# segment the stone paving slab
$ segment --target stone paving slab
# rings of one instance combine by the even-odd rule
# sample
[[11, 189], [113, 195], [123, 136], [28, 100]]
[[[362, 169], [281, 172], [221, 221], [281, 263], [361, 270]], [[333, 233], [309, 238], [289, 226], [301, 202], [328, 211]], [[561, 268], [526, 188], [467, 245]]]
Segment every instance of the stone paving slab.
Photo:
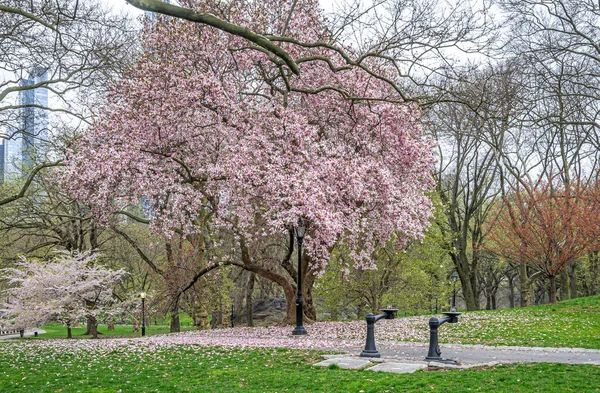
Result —
[[349, 356], [346, 354], [324, 354], [326, 355], [321, 355], [322, 358], [328, 360], [326, 359], [344, 358]]
[[315, 366], [327, 367], [334, 364], [343, 369], [360, 369], [373, 363], [370, 362], [370, 361], [358, 358], [340, 357], [336, 357], [334, 358], [330, 358], [318, 363], [312, 364]]
[[383, 362], [367, 369], [368, 370], [379, 372], [404, 373], [413, 373], [419, 370], [425, 369], [427, 366], [423, 364], [409, 363], [384, 362]]
[[466, 369], [484, 367], [493, 367], [503, 364], [502, 362], [494, 361], [480, 363], [454, 364], [423, 360], [402, 359], [394, 358], [364, 358], [347, 354], [321, 355], [321, 357], [326, 360], [312, 365], [326, 367], [332, 364], [337, 364], [340, 368], [351, 369], [361, 369], [365, 368], [372, 371], [399, 373], [412, 373], [418, 370], [425, 369], [429, 371], [435, 371], [453, 369]]

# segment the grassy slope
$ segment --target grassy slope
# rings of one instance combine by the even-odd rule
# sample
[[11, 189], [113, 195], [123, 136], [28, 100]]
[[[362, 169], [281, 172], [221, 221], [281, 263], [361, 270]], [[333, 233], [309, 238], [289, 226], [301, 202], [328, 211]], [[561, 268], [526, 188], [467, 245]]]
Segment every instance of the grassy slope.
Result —
[[418, 372], [411, 374], [374, 373], [366, 370], [358, 371], [316, 368], [309, 365], [317, 360], [317, 352], [277, 349], [256, 349], [236, 350], [191, 346], [148, 349], [124, 347], [108, 353], [100, 351], [80, 351], [69, 353], [58, 353], [28, 345], [21, 345], [17, 351], [8, 351], [15, 346], [0, 345], [0, 362], [3, 366], [0, 375], [0, 392], [7, 392], [151, 392], [410, 392], [437, 391], [461, 392], [468, 391], [521, 392], [600, 392], [600, 370], [598, 366], [585, 365], [573, 366], [568, 365], [538, 364], [504, 366], [493, 369], [439, 372]]
[[524, 308], [506, 309], [494, 311], [481, 311], [463, 314], [458, 324], [444, 327], [440, 329], [440, 339], [445, 342], [469, 344], [504, 345], [556, 347], [576, 347], [596, 349], [600, 349], [600, 295], [563, 301], [555, 305], [543, 305]]

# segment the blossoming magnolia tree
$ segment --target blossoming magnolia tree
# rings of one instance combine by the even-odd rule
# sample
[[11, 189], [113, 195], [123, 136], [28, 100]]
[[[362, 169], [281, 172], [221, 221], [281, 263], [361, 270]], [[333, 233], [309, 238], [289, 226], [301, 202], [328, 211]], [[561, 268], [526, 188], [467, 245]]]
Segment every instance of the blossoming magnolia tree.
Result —
[[[377, 78], [363, 68], [348, 66], [340, 56], [322, 47], [314, 48], [282, 44], [299, 65], [299, 75], [286, 70], [265, 51], [245, 39], [204, 25], [171, 19], [147, 27], [143, 37], [145, 52], [133, 69], [114, 88], [92, 129], [72, 146], [66, 173], [72, 193], [91, 206], [98, 218], [107, 221], [111, 214], [129, 204], [136, 204], [143, 197], [151, 201], [150, 224], [167, 234], [177, 230], [203, 240], [208, 226], [232, 231], [243, 256], [240, 265], [282, 285], [288, 301], [288, 318], [293, 321], [294, 273], [265, 268], [252, 259], [265, 236], [287, 233], [301, 216], [307, 225], [305, 262], [312, 277], [323, 270], [334, 247], [341, 242], [350, 250], [355, 266], [374, 268], [371, 254], [377, 245], [394, 238], [400, 247], [410, 237], [420, 237], [431, 213], [431, 203], [424, 193], [433, 185], [429, 173], [433, 159], [431, 141], [423, 136], [420, 110], [413, 104], [404, 103], [397, 90], [385, 82], [386, 67], [373, 60], [369, 69], [378, 71]], [[304, 42], [330, 40], [315, 0], [287, 2], [194, 2], [195, 9], [215, 13], [254, 30], [277, 32]], [[205, 241], [202, 250], [214, 244]]]
[[69, 339], [71, 336], [71, 327], [77, 324], [79, 320], [85, 318], [93, 322], [92, 335], [97, 339], [97, 319], [100, 314], [116, 310], [118, 302], [113, 293], [113, 289], [127, 274], [123, 269], [113, 270], [105, 268], [97, 263], [97, 255], [90, 252], [82, 253], [65, 253], [60, 253], [50, 262], [31, 260], [21, 257], [15, 268], [4, 269], [5, 276], [12, 288], [8, 292], [9, 301], [3, 311], [12, 323], [20, 327], [28, 327], [54, 320], [61, 322], [67, 326]]

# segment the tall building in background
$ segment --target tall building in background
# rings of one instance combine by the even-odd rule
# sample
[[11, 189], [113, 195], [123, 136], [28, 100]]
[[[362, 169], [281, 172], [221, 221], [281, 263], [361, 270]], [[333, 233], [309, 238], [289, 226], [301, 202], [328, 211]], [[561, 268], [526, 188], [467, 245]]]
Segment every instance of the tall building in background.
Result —
[[[20, 91], [19, 98], [21, 108], [19, 112], [19, 129], [12, 127], [5, 131], [10, 138], [5, 140], [3, 145], [2, 164], [3, 181], [13, 178], [17, 178], [26, 174], [28, 168], [32, 167], [36, 161], [36, 157], [42, 156], [47, 153], [48, 129], [48, 114], [46, 109], [48, 105], [48, 90], [43, 87], [37, 87]], [[42, 67], [34, 67], [30, 72], [28, 78], [21, 80], [20, 85], [25, 87], [35, 85], [48, 80], [47, 70]]]

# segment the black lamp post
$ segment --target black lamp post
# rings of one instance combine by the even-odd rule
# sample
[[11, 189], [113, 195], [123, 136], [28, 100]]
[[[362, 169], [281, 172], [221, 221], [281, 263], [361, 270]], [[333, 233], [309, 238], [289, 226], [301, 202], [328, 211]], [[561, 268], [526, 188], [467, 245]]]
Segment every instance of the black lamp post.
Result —
[[450, 277], [450, 278], [453, 283], [453, 298], [451, 312], [456, 312], [456, 284], [458, 277], [457, 272], [455, 271], [453, 271]]
[[142, 320], [141, 335], [144, 336], [145, 336], [145, 328], [146, 330], [145, 323], [145, 303], [146, 293], [143, 289], [140, 294], [140, 296], [142, 300]]
[[297, 283], [296, 315], [296, 326], [293, 331], [291, 335], [306, 335], [307, 332], [303, 325], [303, 309], [302, 286], [302, 258], [301, 260], [302, 245], [305, 232], [305, 227], [303, 222], [301, 218], [299, 218], [298, 223], [296, 227], [296, 234], [298, 246], [298, 267], [297, 272], [298, 276]]
[[233, 329], [234, 325], [234, 303], [235, 299], [233, 296], [231, 299], [231, 326]]

